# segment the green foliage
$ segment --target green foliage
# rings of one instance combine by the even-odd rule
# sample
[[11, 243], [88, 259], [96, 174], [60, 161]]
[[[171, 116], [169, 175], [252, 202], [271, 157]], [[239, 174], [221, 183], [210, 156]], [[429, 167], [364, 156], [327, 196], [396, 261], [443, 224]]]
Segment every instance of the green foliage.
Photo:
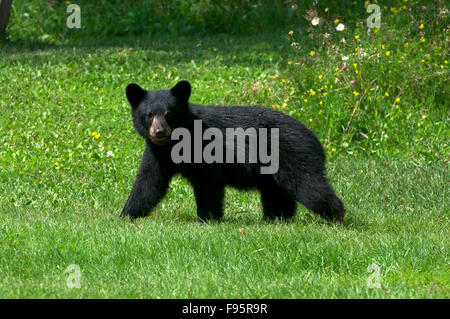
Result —
[[[445, 7], [428, 8], [422, 11], [420, 5], [402, 1], [391, 3], [398, 6], [384, 7], [381, 12], [382, 22], [380, 30], [367, 28], [365, 19], [358, 18], [351, 12], [344, 17], [330, 9], [322, 10], [310, 9], [304, 18], [310, 22], [307, 27], [292, 29], [286, 36], [291, 48], [283, 65], [274, 75], [270, 90], [279, 100], [278, 107], [306, 122], [316, 131], [320, 131], [324, 142], [331, 153], [339, 150], [352, 155], [389, 153], [391, 155], [417, 157], [447, 161], [450, 155], [448, 142], [449, 130], [448, 123], [449, 97], [449, 38], [448, 19]], [[344, 26], [343, 32], [336, 29], [340, 23]], [[318, 18], [318, 25], [312, 25], [313, 18]]]
[[[13, 39], [40, 39], [47, 42], [52, 42], [76, 38], [95, 36], [128, 35], [153, 34], [161, 32], [168, 33], [172, 35], [188, 35], [194, 33], [208, 34], [223, 33], [239, 34], [260, 32], [275, 29], [285, 25], [289, 20], [288, 12], [282, 1], [256, 0], [238, 0], [228, 1], [206, 0], [187, 1], [183, 0], [171, 0], [167, 1], [155, 0], [142, 1], [136, 0], [123, 1], [119, 0], [108, 0], [90, 1], [86, 0], [74, 1], [81, 7], [82, 25], [81, 30], [70, 30], [64, 25], [68, 15], [66, 8], [70, 1], [18, 1], [13, 2], [13, 14], [11, 23], [9, 28]], [[25, 24], [27, 28], [21, 28]]]

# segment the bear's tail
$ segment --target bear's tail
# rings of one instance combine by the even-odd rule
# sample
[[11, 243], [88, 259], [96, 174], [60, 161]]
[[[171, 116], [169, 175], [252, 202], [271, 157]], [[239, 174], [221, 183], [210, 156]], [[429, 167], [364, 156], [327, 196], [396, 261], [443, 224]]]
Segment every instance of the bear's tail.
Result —
[[342, 202], [333, 192], [328, 194], [313, 203], [313, 205], [304, 205], [312, 211], [325, 219], [333, 221], [342, 221], [345, 214], [345, 210], [344, 206]]
[[329, 205], [329, 211], [326, 217], [330, 219], [338, 220], [342, 221], [344, 217], [346, 211], [342, 201], [334, 194], [333, 193], [328, 203]]
[[305, 207], [322, 217], [328, 220], [338, 220], [342, 221], [346, 211], [342, 202], [336, 195], [330, 184], [328, 182], [326, 178], [314, 176], [309, 178], [305, 177], [301, 180], [299, 191], [297, 193], [296, 200], [301, 202]]

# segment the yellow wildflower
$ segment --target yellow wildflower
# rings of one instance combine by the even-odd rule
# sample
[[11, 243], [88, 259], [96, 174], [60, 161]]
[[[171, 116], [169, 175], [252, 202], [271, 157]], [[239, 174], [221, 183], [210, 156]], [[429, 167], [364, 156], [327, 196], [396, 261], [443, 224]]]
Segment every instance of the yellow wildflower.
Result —
[[355, 97], [359, 95], [359, 92], [355, 91], [354, 90], [353, 94]]
[[420, 31], [421, 30], [424, 28], [424, 24], [421, 24], [419, 27]]
[[313, 56], [317, 53], [316, 52], [312, 50], [311, 52], [310, 50], [310, 55]]

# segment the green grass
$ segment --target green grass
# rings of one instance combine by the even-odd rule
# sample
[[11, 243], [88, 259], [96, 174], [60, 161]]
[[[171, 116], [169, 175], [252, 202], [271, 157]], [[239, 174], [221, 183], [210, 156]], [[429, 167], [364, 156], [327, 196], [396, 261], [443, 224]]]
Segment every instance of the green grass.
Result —
[[[334, 69], [356, 44], [352, 42], [335, 54], [318, 39], [295, 32], [303, 47], [300, 51], [293, 49], [287, 31], [257, 35], [171, 36], [96, 37], [88, 34], [81, 38], [34, 42], [20, 36], [20, 19], [11, 20], [18, 24], [10, 29], [9, 40], [1, 40], [0, 55], [0, 298], [367, 298], [448, 298], [450, 294], [449, 246], [448, 102], [442, 98], [448, 90], [448, 44], [437, 33], [423, 48], [430, 61], [422, 65], [413, 40], [415, 32], [408, 33], [407, 41], [415, 48], [402, 51], [392, 35], [407, 24], [389, 32], [380, 31], [376, 40], [361, 33], [359, 47], [382, 57], [375, 61], [352, 56], [363, 72], [356, 87], [349, 86], [350, 75], [340, 72], [334, 75]], [[193, 85], [191, 101], [202, 104], [259, 104], [276, 108], [301, 120], [317, 134], [329, 154], [328, 177], [349, 211], [343, 223], [327, 223], [299, 206], [297, 215], [292, 222], [263, 223], [259, 194], [227, 189], [225, 216], [222, 223], [197, 224], [193, 191], [184, 179], [175, 178], [166, 197], [149, 217], [131, 222], [117, 219], [134, 181], [144, 144], [133, 129], [124, 90], [128, 83], [135, 82], [148, 89], [170, 88], [180, 79], [188, 79]], [[81, 289], [69, 289], [66, 284], [69, 264], [78, 264], [81, 270]], [[367, 288], [367, 267], [373, 263], [379, 265], [381, 289]], [[382, 43], [390, 49], [396, 60], [388, 60], [384, 49], [375, 46]], [[367, 93], [361, 101], [351, 93], [356, 90]], [[15, 13], [25, 5], [15, 0]], [[356, 28], [345, 37], [351, 40]], [[313, 48], [318, 54], [308, 55]]]
[[[150, 217], [130, 223], [117, 218], [129, 190], [124, 186], [118, 188], [116, 182], [104, 178], [108, 173], [101, 169], [85, 174], [83, 185], [77, 185], [77, 178], [49, 170], [45, 173], [56, 185], [38, 186], [34, 176], [22, 177], [18, 187], [14, 172], [2, 177], [4, 187], [15, 193], [26, 187], [32, 194], [13, 197], [10, 202], [2, 203], [0, 241], [2, 256], [0, 263], [0, 296], [16, 298], [56, 297], [117, 298], [361, 298], [371, 297], [392, 298], [445, 298], [449, 297], [448, 238], [448, 191], [442, 187], [446, 184], [444, 168], [439, 164], [425, 166], [410, 162], [368, 161], [343, 161], [329, 166], [331, 179], [347, 206], [349, 212], [343, 224], [328, 224], [299, 207], [297, 217], [290, 223], [266, 223], [261, 220], [261, 206], [257, 194], [228, 190], [226, 196], [226, 211], [223, 223], [204, 225], [196, 223], [195, 206], [191, 189], [182, 179], [174, 179], [167, 197]], [[66, 268], [71, 263], [81, 267], [81, 289], [68, 289]], [[380, 268], [382, 289], [367, 288], [367, 266], [375, 262]], [[132, 181], [131, 164], [122, 164], [131, 170], [123, 184], [130, 186]], [[83, 188], [91, 190], [83, 194]]]

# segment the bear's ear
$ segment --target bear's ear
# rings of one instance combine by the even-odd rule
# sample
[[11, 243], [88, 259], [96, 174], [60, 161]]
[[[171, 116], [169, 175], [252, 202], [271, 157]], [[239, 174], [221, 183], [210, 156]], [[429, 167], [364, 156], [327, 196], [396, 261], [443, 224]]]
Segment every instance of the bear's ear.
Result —
[[146, 91], [139, 86], [139, 85], [132, 83], [126, 87], [126, 95], [128, 99], [129, 102], [133, 108], [137, 107], [139, 104], [144, 98], [146, 94]]
[[185, 80], [183, 80], [179, 82], [170, 90], [173, 95], [183, 102], [187, 102], [190, 96], [191, 92], [191, 86], [189, 82]]

